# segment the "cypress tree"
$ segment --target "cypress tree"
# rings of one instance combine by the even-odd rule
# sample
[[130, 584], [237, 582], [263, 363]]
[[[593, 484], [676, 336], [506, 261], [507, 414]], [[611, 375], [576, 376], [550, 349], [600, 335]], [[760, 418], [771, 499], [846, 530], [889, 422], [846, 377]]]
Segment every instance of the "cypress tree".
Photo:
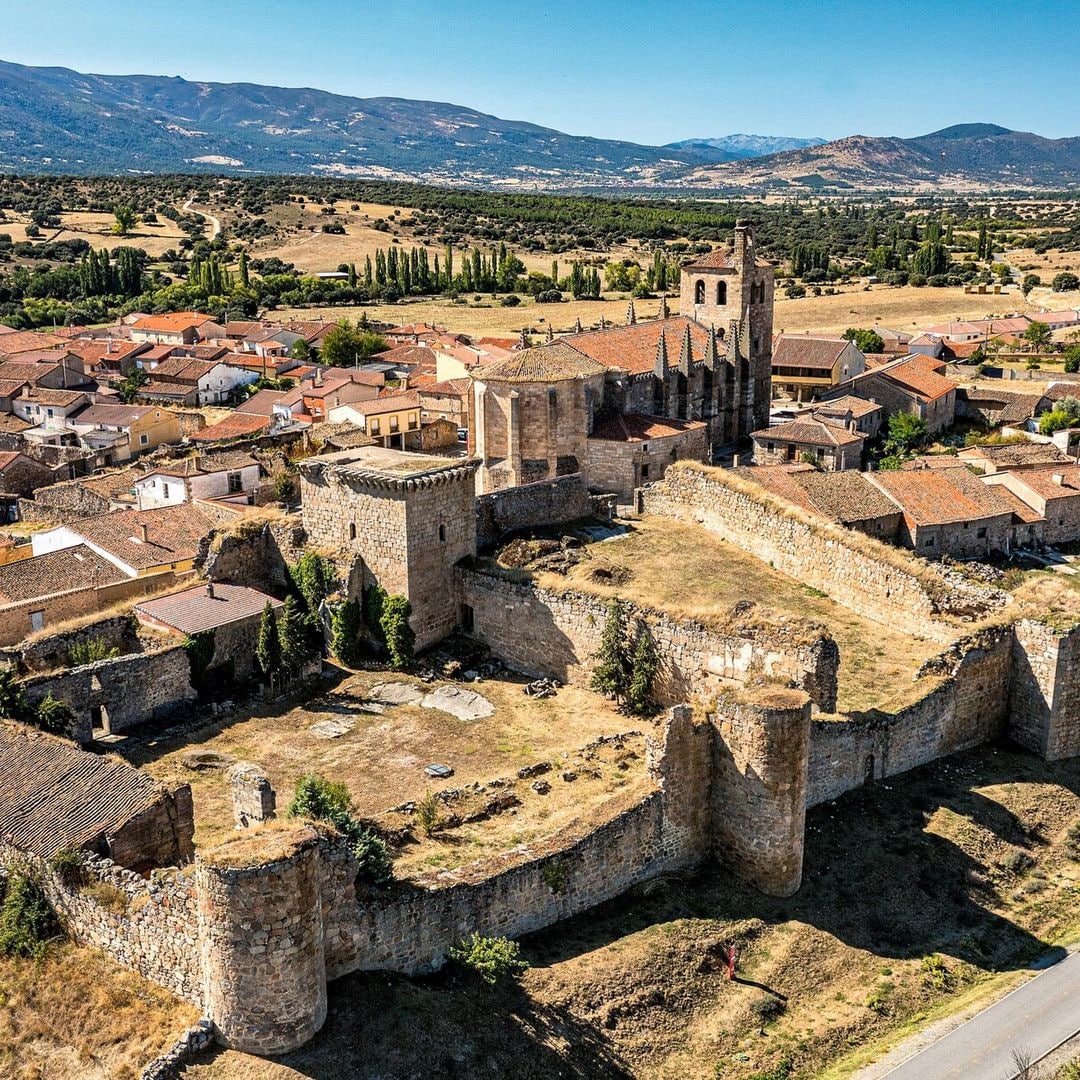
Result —
[[275, 611], [271, 603], [267, 601], [260, 621], [255, 654], [259, 668], [268, 678], [281, 669], [282, 659], [279, 633]]
[[631, 659], [627, 645], [627, 624], [625, 606], [621, 600], [614, 598], [609, 604], [599, 650], [595, 656], [596, 663], [590, 683], [592, 689], [618, 701], [627, 694], [631, 681]]

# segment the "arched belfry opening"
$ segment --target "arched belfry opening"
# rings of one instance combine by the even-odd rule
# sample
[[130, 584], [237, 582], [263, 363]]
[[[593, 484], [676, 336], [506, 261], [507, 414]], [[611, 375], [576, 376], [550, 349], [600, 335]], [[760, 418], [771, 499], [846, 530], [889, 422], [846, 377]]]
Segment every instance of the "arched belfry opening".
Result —
[[695, 305], [702, 305], [705, 303], [706, 289], [705, 282], [702, 280], [697, 280], [695, 287]]

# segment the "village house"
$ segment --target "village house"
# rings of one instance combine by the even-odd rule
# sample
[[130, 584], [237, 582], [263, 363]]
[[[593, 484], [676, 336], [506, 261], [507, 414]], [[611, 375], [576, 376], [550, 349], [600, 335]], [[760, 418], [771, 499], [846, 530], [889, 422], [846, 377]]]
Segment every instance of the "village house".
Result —
[[853, 378], [865, 369], [865, 357], [855, 344], [840, 337], [789, 334], [781, 332], [773, 336], [772, 377], [774, 394], [791, 398], [798, 402], [814, 400], [827, 390]]
[[148, 343], [131, 341], [109, 337], [103, 340], [90, 340], [73, 345], [72, 350], [82, 359], [85, 372], [96, 378], [111, 378], [118, 379], [128, 376], [135, 366], [135, 358], [152, 348]]
[[277, 612], [283, 607], [282, 601], [249, 587], [220, 583], [206, 583], [174, 593], [145, 600], [135, 605], [134, 613], [139, 623], [147, 627], [168, 632], [182, 638], [209, 631], [214, 633], [214, 653], [207, 670], [224, 684], [236, 677], [247, 677], [257, 670], [255, 656], [261, 617], [268, 603]]
[[272, 415], [281, 418], [282, 422], [302, 421], [309, 423], [324, 422], [332, 408], [354, 402], [376, 399], [384, 381], [381, 376], [363, 380], [334, 373], [327, 376], [320, 372], [313, 378], [303, 380], [272, 403]]
[[224, 451], [213, 454], [200, 454], [156, 467], [134, 482], [135, 503], [141, 509], [175, 505], [187, 502], [245, 496], [244, 502], [253, 500], [258, 489], [261, 469], [257, 461], [243, 451]]
[[13, 411], [16, 416], [34, 425], [23, 433], [24, 438], [37, 442], [61, 443], [61, 433], [70, 432], [70, 418], [89, 404], [89, 394], [76, 390], [58, 390], [27, 386], [12, 402]]
[[469, 425], [468, 416], [468, 403], [470, 394], [471, 382], [468, 378], [463, 378], [437, 382], [420, 387], [417, 392], [423, 420], [446, 419], [454, 423], [457, 427], [467, 429]]
[[24, 519], [66, 522], [107, 513], [112, 510], [133, 506], [133, 484], [143, 471], [137, 467], [129, 466], [122, 469], [105, 471], [97, 474], [62, 481], [34, 491], [32, 499], [20, 500], [20, 514]]
[[1043, 466], [995, 472], [983, 478], [984, 482], [996, 489], [1003, 489], [1020, 499], [1044, 520], [1041, 538], [1046, 544], [1073, 543], [1080, 537], [1080, 466], [1059, 463], [1049, 467]]
[[48, 466], [18, 451], [0, 451], [0, 521], [7, 523], [19, 520], [19, 498], [29, 496], [36, 490], [52, 484], [57, 478], [53, 470]]
[[193, 406], [220, 405], [227, 403], [234, 391], [246, 384], [257, 381], [258, 374], [244, 368], [222, 362], [181, 357], [171, 357], [158, 361], [147, 361], [148, 353], [136, 358], [137, 365], [148, 371], [149, 381], [138, 389], [138, 398], [147, 401]]
[[203, 540], [213, 527], [213, 522], [199, 510], [187, 504], [144, 510], [124, 510], [77, 521], [35, 533], [32, 539], [34, 556], [84, 545], [116, 566], [129, 577], [141, 577], [169, 570], [176, 572], [189, 570]]
[[814, 464], [826, 471], [840, 471], [860, 468], [863, 460], [866, 436], [855, 429], [854, 420], [849, 425], [819, 417], [815, 414], [808, 414], [752, 433], [754, 463], [761, 465], [773, 465], [788, 462], [805, 462]]
[[709, 463], [708, 426], [702, 421], [677, 420], [634, 414], [614, 414], [597, 421], [587, 440], [587, 467], [589, 484], [594, 489], [614, 493], [625, 503], [630, 503], [635, 488], [662, 478], [668, 466], [676, 461], [687, 460]]
[[93, 449], [107, 451], [114, 463], [123, 462], [138, 454], [151, 451], [163, 445], [180, 442], [182, 436], [179, 421], [173, 412], [155, 405], [94, 404], [73, 415], [68, 422], [69, 428], [76, 433], [81, 444]]
[[173, 345], [191, 345], [201, 341], [225, 336], [225, 328], [219, 325], [211, 316], [196, 312], [180, 312], [171, 314], [144, 316], [134, 321], [129, 328], [131, 341]]
[[810, 415], [823, 422], [835, 424], [851, 429], [865, 436], [868, 441], [877, 437], [882, 427], [884, 411], [880, 405], [849, 395], [826, 401], [815, 403], [812, 407], [797, 414], [797, 416]]
[[0, 380], [7, 382], [15, 381], [39, 388], [56, 389], [85, 389], [91, 386], [85, 376], [82, 359], [73, 353], [66, 352], [62, 354], [48, 353], [43, 360], [31, 353], [23, 354], [0, 363]]
[[329, 409], [326, 418], [332, 423], [350, 423], [384, 447], [405, 450], [407, 433], [418, 432], [420, 427], [420, 407], [415, 393], [406, 392], [395, 396], [373, 398], [334, 406]]
[[[276, 413], [274, 417], [256, 414], [234, 411], [219, 421], [189, 435], [191, 441], [200, 444], [209, 444], [244, 438], [249, 438], [273, 433], [277, 420]], [[282, 418], [280, 422], [282, 426], [286, 426], [292, 421]]]
[[1016, 472], [1043, 468], [1047, 466], [1060, 467], [1072, 463], [1073, 459], [1053, 443], [1024, 442], [985, 445], [961, 448], [957, 453], [957, 458], [966, 465], [976, 469], [987, 475], [992, 475], [1002, 471]]
[[898, 413], [906, 413], [924, 419], [931, 434], [953, 425], [956, 408], [956, 384], [944, 375], [945, 364], [930, 357], [915, 355], [895, 360], [856, 376], [825, 394], [826, 400], [850, 395], [881, 405], [888, 416]]

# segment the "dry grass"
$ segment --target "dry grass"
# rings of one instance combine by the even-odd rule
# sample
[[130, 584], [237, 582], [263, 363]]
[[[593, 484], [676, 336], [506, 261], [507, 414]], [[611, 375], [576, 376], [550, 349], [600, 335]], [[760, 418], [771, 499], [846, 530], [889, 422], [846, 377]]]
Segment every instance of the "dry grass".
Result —
[[[159, 218], [159, 225], [138, 224], [132, 233], [125, 237], [116, 236], [111, 230], [116, 220], [111, 213], [78, 211], [61, 213], [62, 229], [44, 229], [35, 242], [47, 242], [83, 239], [96, 250], [129, 246], [143, 249], [152, 257], [158, 257], [167, 250], [176, 248], [185, 235], [174, 223], [164, 218]], [[13, 241], [18, 242], [28, 239], [25, 232], [29, 219], [24, 215], [9, 214], [9, 221], [0, 225], [0, 231], [11, 234]]]
[[[920, 661], [940, 651], [940, 645], [918, 640], [861, 617], [828, 598], [695, 525], [668, 519], [646, 517], [634, 523], [632, 532], [624, 538], [591, 546], [591, 560], [578, 564], [566, 578], [553, 574], [540, 575], [542, 585], [556, 588], [575, 587], [605, 596], [615, 595], [680, 616], [711, 622], [729, 620], [732, 607], [740, 601], [752, 600], [764, 622], [796, 627], [811, 621], [826, 626], [840, 647], [839, 710], [876, 708], [907, 687]], [[592, 573], [597, 565], [623, 568], [629, 575], [624, 585], [614, 587], [598, 582]]]
[[[792, 1057], [791, 1080], [850, 1077], [854, 1048], [872, 1046], [931, 1011], [1012, 985], [1033, 958], [1080, 928], [1075, 900], [1080, 868], [1064, 854], [1064, 834], [1080, 814], [1080, 761], [1047, 765], [1028, 755], [990, 749], [965, 753], [810, 811], [803, 889], [790, 900], [770, 900], [732, 880], [722, 868], [707, 867], [698, 877], [622, 898], [524, 941], [531, 966], [518, 989], [482, 991], [445, 976], [421, 980], [355, 975], [332, 985], [328, 1024], [310, 1045], [269, 1063], [228, 1051], [186, 1073], [187, 1080], [291, 1080], [328, 1075], [336, 1078], [501, 1075], [536, 1080], [559, 1075], [651, 1080], [750, 1080]], [[777, 994], [787, 1001], [783, 1015], [763, 1028], [753, 1013], [757, 1003]], [[723, 949], [739, 946], [738, 982], [728, 984], [721, 976]], [[1017, 873], [1006, 868], [1017, 847], [1029, 853], [1036, 865]], [[939, 955], [946, 973], [938, 986], [924, 969], [924, 957]]]
[[[230, 722], [216, 722], [176, 739], [154, 741], [122, 751], [127, 759], [163, 780], [191, 783], [194, 796], [197, 846], [209, 847], [233, 835], [232, 808], [224, 770], [192, 772], [181, 761], [191, 750], [212, 751], [259, 763], [267, 772], [284, 810], [300, 777], [310, 770], [347, 784], [360, 814], [373, 818], [394, 805], [422, 797], [426, 790], [440, 791], [511, 774], [523, 766], [572, 752], [601, 735], [623, 732], [633, 725], [611, 703], [585, 690], [566, 686], [553, 698], [537, 700], [522, 694], [523, 679], [507, 677], [468, 685], [495, 705], [495, 713], [484, 719], [465, 723], [443, 712], [414, 705], [391, 706], [382, 714], [364, 711], [365, 691], [376, 683], [419, 681], [406, 675], [377, 671], [357, 673], [323, 696], [302, 704], [247, 710]], [[331, 719], [356, 721], [352, 731], [335, 739], [320, 738], [309, 730], [314, 722]], [[447, 781], [432, 781], [423, 774], [424, 767], [434, 761], [451, 765], [456, 774]], [[567, 800], [578, 789], [567, 784]], [[539, 826], [553, 832], [540, 815]]]
[[50, 947], [42, 962], [0, 958], [0, 1075], [15, 1080], [135, 1080], [147, 1062], [167, 1049], [199, 1016], [197, 1009], [107, 960], [101, 953], [62, 942]]

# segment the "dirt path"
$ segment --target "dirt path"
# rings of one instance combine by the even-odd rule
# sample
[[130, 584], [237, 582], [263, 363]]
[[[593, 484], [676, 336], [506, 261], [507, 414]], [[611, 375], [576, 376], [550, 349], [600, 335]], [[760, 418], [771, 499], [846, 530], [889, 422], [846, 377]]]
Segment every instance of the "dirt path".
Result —
[[193, 211], [193, 202], [194, 196], [188, 198], [181, 208], [185, 213], [196, 212], [210, 221], [211, 225], [211, 231], [210, 240], [215, 239], [222, 231], [221, 219], [205, 210]]

